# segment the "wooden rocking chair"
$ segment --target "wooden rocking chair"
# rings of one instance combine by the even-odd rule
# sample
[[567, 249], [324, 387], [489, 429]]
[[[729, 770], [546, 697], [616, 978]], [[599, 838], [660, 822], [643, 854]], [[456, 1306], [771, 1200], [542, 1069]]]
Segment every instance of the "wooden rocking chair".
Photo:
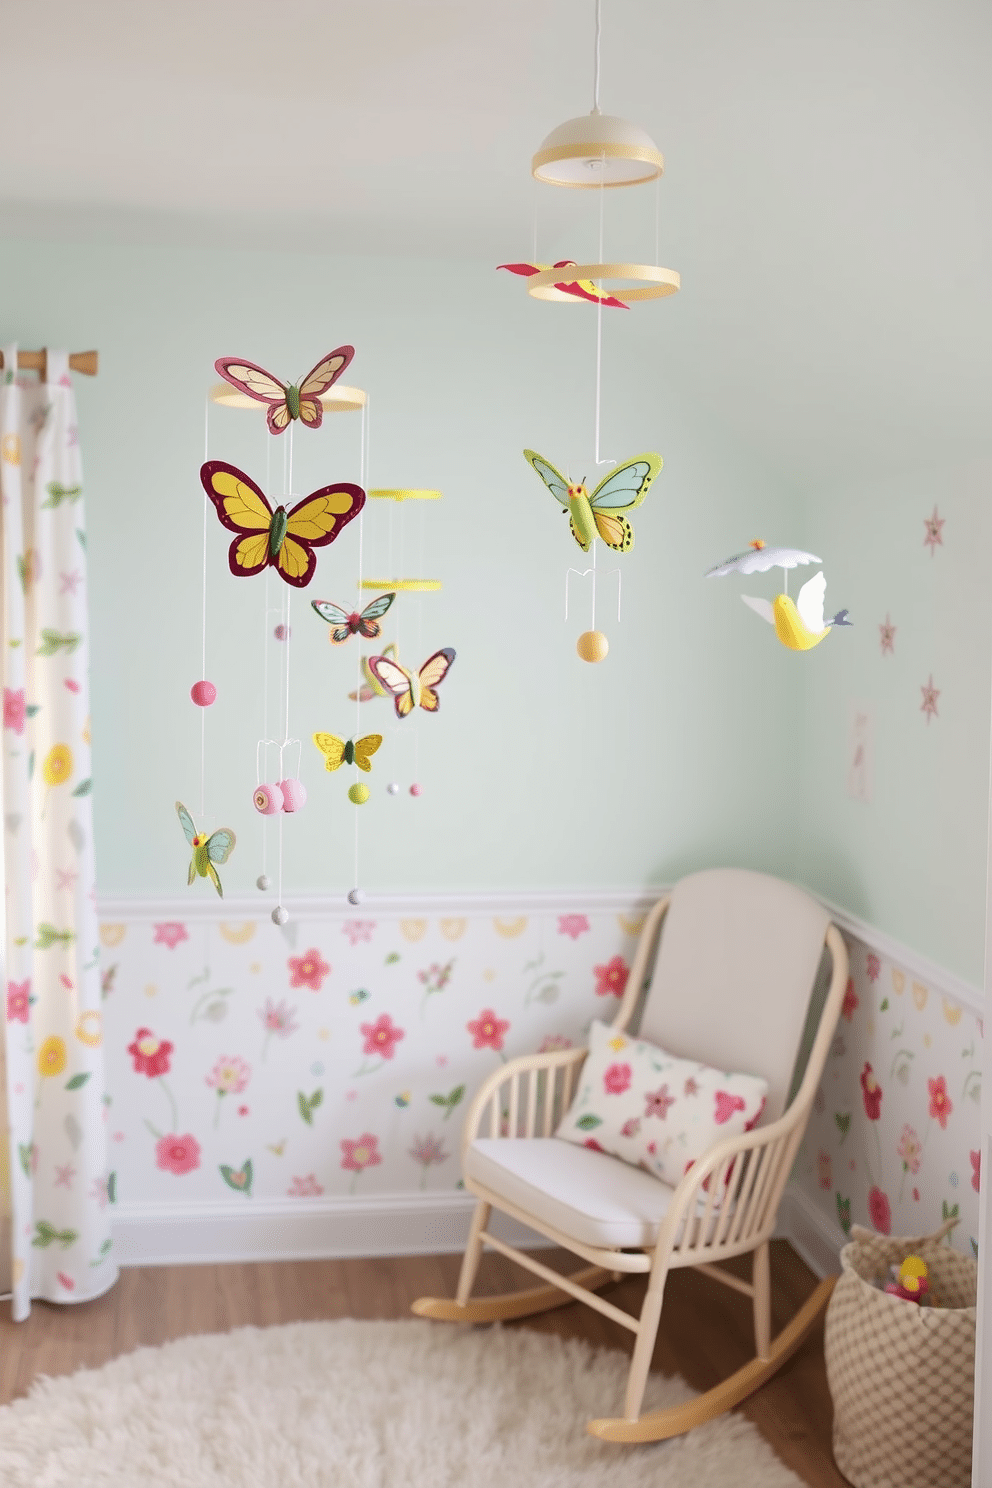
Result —
[[[592, 1420], [587, 1431], [612, 1442], [644, 1442], [676, 1436], [732, 1408], [767, 1381], [799, 1347], [826, 1306], [835, 1278], [826, 1278], [774, 1341], [771, 1337], [769, 1252], [778, 1206], [806, 1126], [841, 1008], [848, 972], [846, 944], [821, 905], [797, 887], [755, 872], [720, 868], [688, 876], [652, 908], [645, 922], [614, 1028], [627, 1032], [646, 987], [638, 1034], [675, 1055], [765, 1078], [770, 1086], [761, 1124], [747, 1134], [722, 1139], [695, 1162], [675, 1188], [617, 1158], [560, 1140], [552, 1135], [573, 1098], [586, 1049], [533, 1054], [510, 1061], [487, 1080], [468, 1109], [462, 1147], [464, 1185], [477, 1199], [455, 1299], [421, 1298], [412, 1307], [422, 1317], [475, 1324], [524, 1317], [580, 1299], [635, 1333], [623, 1417]], [[640, 1415], [669, 1269], [691, 1265], [754, 1299], [755, 1358], [692, 1403]], [[585, 1260], [588, 1266], [564, 1276], [486, 1230], [493, 1206]], [[485, 1243], [539, 1276], [544, 1286], [471, 1301], [472, 1287]], [[597, 1289], [635, 1271], [649, 1274], [639, 1318], [597, 1295]], [[748, 1283], [715, 1263], [752, 1251], [752, 1281]], [[818, 972], [826, 945], [832, 964], [826, 996]]]

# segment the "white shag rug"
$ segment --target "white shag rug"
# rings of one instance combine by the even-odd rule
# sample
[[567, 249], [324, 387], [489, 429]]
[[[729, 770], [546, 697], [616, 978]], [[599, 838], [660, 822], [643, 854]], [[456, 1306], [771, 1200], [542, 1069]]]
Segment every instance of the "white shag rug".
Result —
[[[96, 1370], [37, 1381], [28, 1397], [0, 1409], [0, 1483], [5, 1488], [361, 1488], [601, 1488], [769, 1488], [802, 1488], [801, 1480], [783, 1466], [753, 1424], [728, 1414], [679, 1439], [645, 1446], [618, 1446], [588, 1437], [586, 1420], [619, 1411], [627, 1368], [626, 1356], [521, 1329], [473, 1329], [415, 1320], [396, 1322], [340, 1320], [194, 1336], [122, 1357]], [[682, 1381], [652, 1376], [645, 1408], [678, 1403], [693, 1396]]]

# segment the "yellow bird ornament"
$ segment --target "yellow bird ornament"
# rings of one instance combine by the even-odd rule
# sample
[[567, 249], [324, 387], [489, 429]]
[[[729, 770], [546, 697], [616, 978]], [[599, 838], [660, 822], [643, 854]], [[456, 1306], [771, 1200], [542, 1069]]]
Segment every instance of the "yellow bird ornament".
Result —
[[[784, 591], [770, 601], [761, 597], [741, 595], [745, 604], [774, 627], [778, 639], [787, 649], [807, 652], [823, 641], [834, 627], [852, 625], [845, 608], [827, 620], [824, 616], [825, 578], [822, 569], [801, 587], [795, 601]], [[707, 577], [718, 577], [733, 573], [765, 572], [774, 567], [782, 567], [784, 575], [792, 567], [821, 562], [817, 556], [797, 549], [770, 547], [761, 540], [754, 540], [746, 552], [739, 554], [708, 571]]]

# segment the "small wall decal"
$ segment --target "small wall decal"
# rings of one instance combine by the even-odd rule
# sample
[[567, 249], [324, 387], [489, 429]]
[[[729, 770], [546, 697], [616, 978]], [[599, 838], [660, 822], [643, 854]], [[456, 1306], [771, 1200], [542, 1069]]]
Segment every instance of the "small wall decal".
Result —
[[894, 639], [897, 627], [891, 621], [887, 611], [884, 623], [879, 624], [881, 655], [894, 654]]
[[871, 709], [859, 704], [851, 704], [849, 718], [847, 788], [849, 798], [869, 804], [873, 798], [873, 715]]
[[938, 717], [937, 699], [940, 695], [940, 690], [935, 687], [933, 682], [932, 672], [927, 683], [921, 686], [922, 697], [921, 710], [927, 717], [928, 726], [932, 717]]
[[936, 545], [943, 545], [941, 532], [946, 519], [940, 518], [935, 504], [932, 516], [924, 518], [925, 531], [924, 545], [929, 547], [933, 557]]

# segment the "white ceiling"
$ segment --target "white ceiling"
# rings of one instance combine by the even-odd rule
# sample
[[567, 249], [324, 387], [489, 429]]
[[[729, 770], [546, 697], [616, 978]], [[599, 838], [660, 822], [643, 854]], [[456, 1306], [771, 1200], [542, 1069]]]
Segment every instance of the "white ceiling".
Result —
[[[629, 333], [653, 338], [663, 371], [788, 478], [809, 485], [911, 464], [965, 461], [992, 453], [988, 419], [992, 386], [992, 211], [990, 205], [992, 4], [979, 0], [604, 0], [602, 106], [646, 126], [667, 156], [659, 194], [661, 261], [683, 272], [680, 296], [630, 312]], [[579, 256], [594, 249], [597, 218], [591, 195], [532, 186], [529, 156], [554, 123], [591, 107], [593, 0], [418, 0], [174, 1], [52, 0], [40, 6], [0, 0], [5, 124], [0, 135], [0, 203], [9, 233], [129, 241], [203, 242], [341, 252], [470, 256], [489, 263], [530, 255], [536, 205], [540, 256]], [[655, 259], [655, 188], [608, 194], [605, 254]]]

